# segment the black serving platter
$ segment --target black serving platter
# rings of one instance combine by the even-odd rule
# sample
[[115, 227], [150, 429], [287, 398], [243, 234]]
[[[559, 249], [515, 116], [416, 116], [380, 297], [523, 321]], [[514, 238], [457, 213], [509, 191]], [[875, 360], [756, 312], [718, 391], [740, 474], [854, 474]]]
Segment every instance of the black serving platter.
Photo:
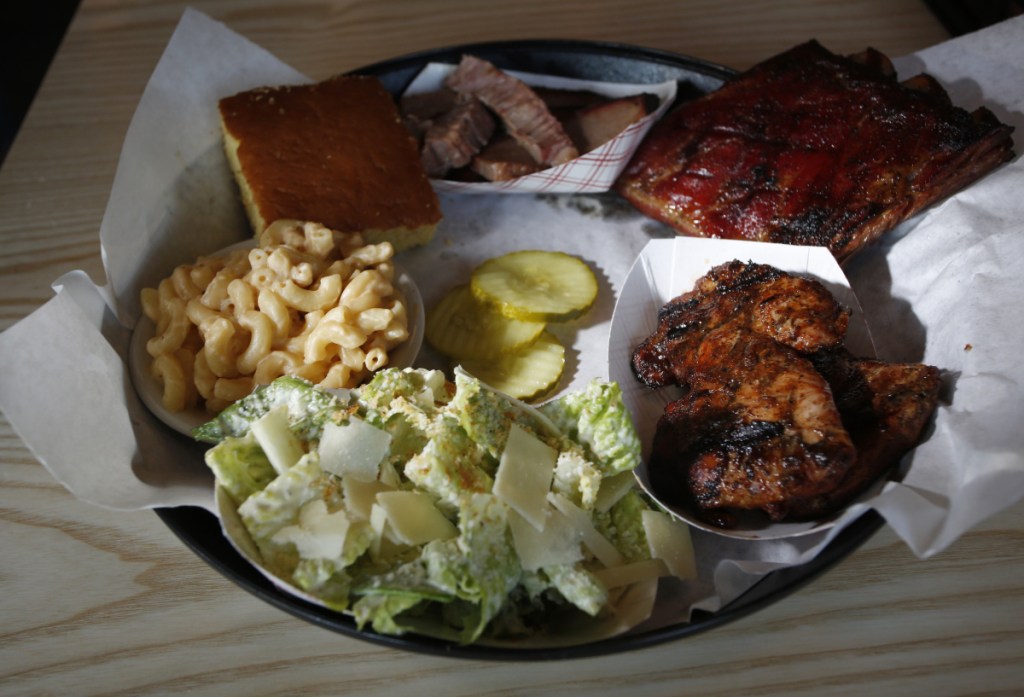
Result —
[[[514, 648], [459, 644], [417, 635], [388, 636], [357, 629], [352, 618], [303, 600], [278, 588], [238, 553], [222, 533], [217, 517], [197, 507], [157, 508], [156, 514], [195, 554], [244, 589], [272, 605], [314, 625], [375, 644], [418, 653], [460, 658], [510, 661], [549, 660], [590, 657], [629, 651], [686, 638], [748, 615], [796, 591], [853, 552], [880, 528], [884, 519], [870, 511], [843, 530], [812, 561], [771, 572], [741, 596], [715, 613], [698, 611], [689, 622], [648, 630], [639, 630], [603, 641], [558, 648]], [[469, 44], [416, 53], [370, 65], [352, 72], [377, 76], [394, 96], [399, 96], [424, 65], [431, 62], [456, 63], [464, 53], [483, 58], [504, 69], [610, 82], [649, 83], [677, 80], [679, 102], [713, 90], [735, 72], [728, 68], [674, 53], [614, 43], [559, 40], [528, 40]]]

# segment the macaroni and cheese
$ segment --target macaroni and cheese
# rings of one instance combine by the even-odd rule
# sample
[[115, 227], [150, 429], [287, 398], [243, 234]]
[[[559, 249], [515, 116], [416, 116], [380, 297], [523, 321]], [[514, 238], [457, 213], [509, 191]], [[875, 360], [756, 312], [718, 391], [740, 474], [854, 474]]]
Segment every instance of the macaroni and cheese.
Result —
[[200, 406], [214, 413], [251, 392], [254, 387], [286, 374], [299, 376], [323, 387], [352, 388], [389, 363], [389, 351], [410, 337], [406, 300], [396, 285], [391, 243], [367, 244], [359, 234], [339, 233], [317, 223], [281, 220], [266, 227], [256, 248], [235, 250], [220, 256], [199, 257], [194, 263], [180, 265], [156, 287], [141, 291], [142, 312], [156, 325], [154, 334], [145, 347], [152, 359], [151, 372], [163, 385], [162, 405], [172, 412]]

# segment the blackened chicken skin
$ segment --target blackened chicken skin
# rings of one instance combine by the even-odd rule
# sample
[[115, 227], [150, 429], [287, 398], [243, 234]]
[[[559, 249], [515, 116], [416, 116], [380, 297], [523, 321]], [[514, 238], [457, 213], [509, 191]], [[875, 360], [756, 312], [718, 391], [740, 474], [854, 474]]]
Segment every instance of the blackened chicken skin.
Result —
[[677, 384], [685, 393], [667, 406], [657, 426], [649, 467], [652, 486], [667, 502], [704, 511], [712, 521], [727, 519], [719, 513], [736, 509], [765, 511], [774, 521], [819, 517], [845, 504], [892, 465], [917, 442], [938, 400], [938, 370], [917, 364], [891, 364], [853, 358], [842, 346], [849, 316], [821, 283], [783, 273], [773, 267], [736, 261], [716, 267], [696, 282], [695, 289], [668, 303], [660, 313], [658, 330], [633, 351], [633, 372], [648, 386]]

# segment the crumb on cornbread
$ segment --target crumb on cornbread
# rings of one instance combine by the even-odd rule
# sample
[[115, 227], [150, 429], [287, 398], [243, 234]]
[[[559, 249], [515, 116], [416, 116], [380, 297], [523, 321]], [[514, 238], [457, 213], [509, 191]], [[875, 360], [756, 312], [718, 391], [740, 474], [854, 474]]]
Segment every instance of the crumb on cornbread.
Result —
[[242, 194], [242, 199], [256, 236], [274, 221], [282, 218], [312, 220], [338, 231], [362, 233], [367, 242], [390, 241], [397, 250], [430, 241], [441, 216], [438, 199], [423, 168], [414, 139], [401, 122], [395, 102], [377, 78], [366, 76], [339, 76], [314, 84], [257, 88], [221, 99], [219, 106], [226, 153]]

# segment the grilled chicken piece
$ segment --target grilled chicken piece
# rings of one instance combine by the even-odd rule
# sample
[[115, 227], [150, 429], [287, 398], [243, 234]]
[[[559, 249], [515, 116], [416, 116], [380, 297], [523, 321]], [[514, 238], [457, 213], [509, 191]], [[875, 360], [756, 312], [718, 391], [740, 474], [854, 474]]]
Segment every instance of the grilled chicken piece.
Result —
[[924, 74], [899, 83], [887, 58], [873, 49], [853, 57], [836, 56], [812, 40], [778, 55], [733, 78], [716, 91], [682, 105], [653, 127], [616, 184], [616, 189], [643, 212], [689, 235], [826, 246], [842, 261], [908, 217], [959, 190], [1014, 156], [1009, 128], [984, 107], [970, 113], [953, 105], [939, 83]]
[[659, 491], [681, 491], [703, 508], [760, 508], [785, 501], [790, 496], [810, 497], [826, 492], [837, 478], [844, 476], [856, 455], [826, 382], [803, 352], [840, 346], [847, 328], [848, 314], [821, 283], [783, 273], [773, 267], [736, 261], [715, 268], [697, 282], [695, 290], [669, 303], [660, 315], [658, 331], [633, 352], [634, 373], [648, 385], [678, 384], [688, 392], [668, 407], [658, 426], [650, 469], [652, 480]]
[[881, 475], [895, 467], [904, 454], [918, 443], [937, 405], [941, 383], [939, 370], [933, 366], [911, 363], [885, 363], [877, 360], [857, 359], [842, 349], [823, 352], [811, 358], [828, 381], [845, 426], [850, 434], [858, 454], [856, 463], [834, 489], [824, 494], [805, 499], [793, 497], [785, 505], [772, 511], [773, 516], [805, 519], [819, 517], [847, 504]]
[[652, 486], [667, 502], [704, 511], [712, 522], [729, 525], [728, 510], [762, 510], [774, 520], [817, 517], [841, 507], [915, 445], [937, 402], [938, 371], [930, 367], [853, 359], [842, 346], [849, 315], [819, 282], [790, 275], [769, 266], [734, 261], [714, 268], [696, 283], [695, 289], [668, 303], [661, 312], [657, 331], [633, 351], [633, 371], [646, 385], [680, 385], [685, 394], [668, 405], [657, 426], [649, 467]]
[[827, 494], [838, 480], [845, 478], [856, 457], [856, 450], [833, 400], [829, 386], [805, 356], [766, 337], [736, 326], [710, 331], [700, 350], [716, 357], [712, 364], [694, 375], [689, 392], [668, 406], [658, 425], [650, 468], [652, 482], [658, 491], [678, 491], [702, 509], [736, 508], [773, 511], [783, 508], [791, 498], [809, 499]]
[[[810, 353], [842, 344], [848, 324], [849, 312], [836, 302], [827, 288], [815, 281], [787, 274], [772, 266], [734, 261], [714, 268], [696, 282], [694, 290], [683, 294], [668, 303], [660, 310], [657, 330], [634, 350], [632, 358], [633, 373], [644, 383], [651, 387], [674, 384], [689, 386], [698, 367], [697, 361], [708, 352], [701, 349], [709, 333], [722, 327], [760, 334], [803, 353]], [[706, 356], [706, 361], [717, 360], [713, 353]]]

